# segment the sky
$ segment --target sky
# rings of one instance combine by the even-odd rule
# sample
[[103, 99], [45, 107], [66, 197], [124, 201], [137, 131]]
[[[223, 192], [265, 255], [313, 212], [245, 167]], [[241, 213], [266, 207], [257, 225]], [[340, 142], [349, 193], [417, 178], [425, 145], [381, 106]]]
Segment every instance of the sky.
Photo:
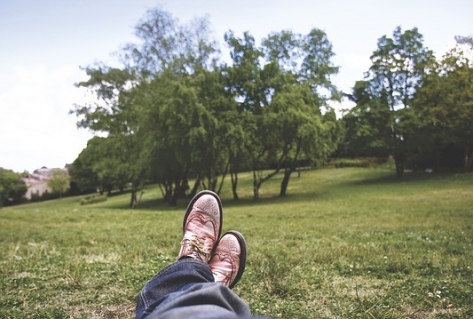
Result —
[[[384, 35], [390, 36], [398, 25], [404, 30], [416, 27], [424, 37], [424, 45], [440, 56], [453, 46], [455, 35], [472, 35], [473, 21], [473, 0], [298, 0], [244, 0], [234, 1], [212, 0], [40, 0], [0, 0], [0, 167], [18, 172], [32, 172], [39, 167], [58, 168], [74, 161], [93, 136], [93, 132], [76, 128], [77, 117], [69, 112], [77, 104], [85, 103], [90, 97], [74, 84], [87, 78], [82, 68], [99, 61], [108, 64], [118, 63], [115, 55], [125, 44], [136, 41], [133, 31], [135, 26], [148, 9], [160, 6], [185, 24], [193, 18], [207, 16], [214, 31], [214, 35], [222, 44], [221, 50], [225, 51], [223, 40], [224, 33], [231, 30], [238, 36], [247, 30], [260, 43], [261, 39], [270, 33], [285, 30], [306, 34], [314, 27], [325, 31], [335, 53], [334, 64], [340, 67], [339, 74], [333, 78], [335, 84], [345, 92], [349, 92], [356, 81], [361, 80], [370, 66], [370, 56], [377, 47], [377, 40]], [[338, 108], [351, 107], [345, 103]]]

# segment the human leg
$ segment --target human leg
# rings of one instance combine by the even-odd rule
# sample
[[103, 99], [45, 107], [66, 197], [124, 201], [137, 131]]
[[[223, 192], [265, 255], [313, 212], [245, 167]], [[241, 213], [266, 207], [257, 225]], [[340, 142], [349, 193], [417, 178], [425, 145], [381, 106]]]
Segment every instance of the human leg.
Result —
[[136, 318], [189, 318], [201, 315], [218, 315], [223, 318], [235, 316], [245, 316], [250, 314], [247, 304], [225, 285], [214, 282], [213, 274], [208, 264], [201, 261], [190, 258], [185, 258], [178, 261], [165, 268], [161, 271], [147, 283], [138, 296], [137, 301]]
[[208, 191], [203, 191], [194, 197], [187, 208], [183, 224], [183, 238], [177, 262], [165, 268], [148, 282], [137, 297], [136, 318], [197, 318], [201, 315], [207, 318], [214, 316], [222, 318], [232, 318], [236, 316], [249, 316], [250, 312], [247, 304], [230, 290], [240, 278], [244, 270], [246, 253], [245, 241], [240, 233], [233, 231], [227, 233], [218, 241], [222, 224], [222, 206], [217, 195]]

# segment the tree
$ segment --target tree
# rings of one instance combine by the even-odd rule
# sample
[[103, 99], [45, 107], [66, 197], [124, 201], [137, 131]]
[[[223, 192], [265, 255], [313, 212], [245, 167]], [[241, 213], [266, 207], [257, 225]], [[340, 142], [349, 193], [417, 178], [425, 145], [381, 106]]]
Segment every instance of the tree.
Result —
[[[216, 165], [216, 161], [205, 153], [212, 149], [213, 137], [217, 137], [214, 131], [218, 123], [208, 108], [203, 105], [199, 100], [196, 89], [189, 78], [184, 78], [180, 81], [171, 80], [164, 84], [165, 91], [161, 89], [160, 102], [156, 103], [154, 108], [148, 110], [147, 114], [154, 127], [151, 137], [150, 145], [155, 147], [149, 150], [157, 155], [155, 165], [161, 165], [161, 169], [154, 171], [158, 173], [158, 179], [165, 189], [165, 198], [174, 206], [178, 198], [188, 186], [188, 178], [192, 170], [197, 174], [199, 180], [203, 181], [206, 159], [212, 165]], [[215, 187], [209, 183], [208, 188]]]
[[[164, 198], [174, 204], [187, 186], [188, 175], [192, 172], [201, 176], [204, 163], [209, 167], [219, 167], [219, 163], [209, 157], [208, 148], [203, 147], [204, 137], [206, 142], [214, 143], [211, 148], [216, 149], [217, 134], [215, 130], [216, 122], [209, 104], [202, 100], [206, 94], [200, 94], [206, 90], [200, 88], [198, 82], [215, 68], [217, 51], [209, 29], [209, 22], [205, 19], [196, 19], [185, 25], [181, 24], [168, 13], [158, 8], [148, 10], [134, 29], [138, 42], [126, 45], [120, 55], [123, 68], [113, 68], [101, 65], [96, 65], [86, 69], [89, 79], [77, 85], [88, 88], [97, 95], [97, 101], [89, 105], [79, 106], [73, 111], [80, 119], [78, 123], [80, 127], [88, 128], [98, 132], [104, 132], [119, 145], [118, 148], [124, 150], [118, 157], [129, 171], [128, 177], [132, 184], [131, 202], [133, 203], [137, 187], [144, 182], [146, 176], [152, 176], [165, 187]], [[102, 161], [102, 171], [110, 165]], [[209, 176], [212, 180], [216, 172], [211, 172]], [[209, 183], [208, 187], [215, 187]]]
[[[274, 93], [267, 108], [271, 111], [263, 117], [270, 115], [269, 122], [277, 139], [271, 143], [278, 146], [277, 172], [280, 167], [284, 168], [284, 174], [280, 190], [280, 197], [285, 195], [291, 174], [295, 171], [301, 156], [312, 162], [324, 159], [335, 150], [340, 134], [340, 130], [333, 112], [328, 103], [331, 100], [339, 101], [340, 97], [337, 88], [331, 83], [331, 76], [337, 74], [338, 68], [331, 61], [334, 55], [331, 44], [324, 31], [314, 28], [306, 35], [296, 34], [290, 31], [282, 31], [278, 33], [273, 33], [263, 40], [263, 51], [267, 60], [274, 69], [271, 81]], [[327, 116], [322, 116], [323, 111], [327, 112]]]
[[439, 63], [435, 64], [430, 72], [424, 76], [424, 84], [416, 94], [414, 104], [420, 131], [424, 132], [426, 148], [434, 157], [435, 168], [439, 168], [439, 155], [441, 150], [451, 145], [464, 150], [464, 169], [469, 170], [472, 165], [473, 103], [473, 97], [472, 93], [473, 83], [472, 50], [472, 37], [457, 37], [458, 45], [444, 55]]
[[264, 123], [264, 127], [279, 133], [270, 135], [272, 140], [268, 140], [268, 145], [277, 145], [276, 160], [276, 172], [282, 168], [284, 172], [280, 190], [280, 196], [285, 196], [291, 174], [296, 171], [297, 166], [302, 159], [312, 162], [316, 162], [324, 159], [336, 149], [338, 138], [340, 135], [334, 112], [328, 112], [323, 116], [320, 112], [317, 101], [317, 97], [308, 86], [302, 85], [287, 88], [287, 89], [276, 94], [270, 105], [265, 111]]
[[374, 156], [385, 157], [392, 153], [391, 145], [392, 141], [391, 118], [390, 110], [387, 106], [384, 96], [380, 97], [378, 92], [373, 92], [369, 81], [357, 81], [353, 89], [353, 93], [348, 97], [357, 104], [345, 114], [342, 119], [345, 126], [345, 135], [343, 144], [344, 151], [351, 156]]
[[93, 167], [94, 163], [98, 160], [96, 157], [97, 151], [100, 146], [100, 142], [102, 138], [97, 136], [90, 139], [87, 143], [87, 147], [82, 150], [74, 161], [71, 168], [71, 181], [77, 184], [81, 192], [86, 191], [95, 190], [93, 191], [99, 190], [102, 192], [106, 187], [99, 179], [98, 174], [94, 171]]
[[[265, 164], [262, 159], [265, 148], [259, 134], [262, 124], [262, 109], [267, 104], [265, 93], [269, 91], [264, 85], [264, 71], [261, 65], [261, 60], [263, 53], [257, 46], [254, 38], [249, 32], [245, 32], [242, 38], [237, 37], [233, 32], [227, 32], [224, 38], [230, 50], [232, 65], [226, 65], [223, 71], [226, 82], [226, 88], [230, 95], [234, 97], [234, 109], [226, 114], [228, 126], [226, 130], [227, 149], [229, 156], [229, 167], [234, 199], [238, 199], [237, 189], [238, 173], [241, 169], [248, 167], [254, 171], [265, 168]], [[256, 180], [254, 175], [254, 198], [258, 198], [258, 191], [255, 187]]]
[[[290, 176], [296, 169], [297, 164], [303, 154], [309, 159], [314, 160], [324, 158], [335, 145], [324, 132], [321, 108], [329, 111], [328, 100], [339, 99], [337, 90], [329, 78], [339, 70], [330, 62], [333, 56], [332, 47], [324, 32], [314, 28], [306, 35], [297, 34], [287, 31], [271, 34], [264, 39], [260, 48], [255, 45], [254, 38], [248, 33], [244, 33], [243, 38], [236, 38], [233, 33], [226, 34], [226, 40], [230, 48], [233, 65], [228, 71], [230, 87], [235, 94], [241, 111], [253, 114], [256, 129], [248, 139], [252, 142], [247, 146], [250, 150], [253, 175], [254, 199], [259, 198], [259, 190], [262, 184], [279, 173], [281, 169], [285, 169], [280, 195], [285, 195]], [[319, 147], [329, 152], [314, 151]], [[271, 172], [266, 171], [270, 165], [274, 168]]]
[[[387, 126], [390, 130], [390, 142], [389, 147], [394, 158], [396, 167], [396, 173], [400, 178], [403, 174], [406, 154], [409, 143], [411, 126], [405, 119], [410, 118], [409, 112], [415, 93], [422, 85], [425, 72], [435, 60], [432, 52], [423, 46], [423, 38], [416, 28], [402, 32], [401, 27], [396, 27], [391, 38], [384, 36], [378, 40], [378, 46], [371, 57], [372, 65], [366, 75], [367, 88], [371, 95], [377, 99], [377, 103], [371, 105], [388, 109], [390, 116], [389, 123], [376, 126]], [[387, 132], [384, 127], [379, 133]]]
[[11, 170], [5, 169], [0, 167], [0, 208], [4, 206], [13, 202], [18, 201], [23, 197], [27, 190], [26, 184], [21, 180], [24, 174], [16, 173]]
[[63, 193], [64, 193], [69, 189], [70, 185], [70, 177], [69, 173], [65, 170], [58, 169], [54, 169], [47, 183], [48, 187], [50, 188], [52, 193], [58, 193], [61, 199]]

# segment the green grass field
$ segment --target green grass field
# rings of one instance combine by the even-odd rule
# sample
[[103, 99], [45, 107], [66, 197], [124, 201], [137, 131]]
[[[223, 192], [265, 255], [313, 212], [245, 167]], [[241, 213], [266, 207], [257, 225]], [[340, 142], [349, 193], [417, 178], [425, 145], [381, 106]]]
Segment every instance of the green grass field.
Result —
[[[248, 246], [248, 259], [246, 271], [234, 290], [247, 301], [253, 313], [280, 318], [473, 318], [473, 203], [472, 174], [407, 174], [403, 180], [397, 181], [392, 170], [354, 168], [328, 169], [301, 172], [301, 177], [292, 176], [286, 198], [278, 198], [280, 178], [263, 184], [260, 202], [252, 201], [251, 174], [241, 174], [239, 180], [240, 201], [233, 202], [229, 185], [223, 189], [224, 222], [223, 230], [236, 229], [245, 235]], [[168, 207], [159, 200], [161, 196], [158, 187], [148, 187], [136, 210], [127, 209], [129, 194], [111, 196], [107, 202], [83, 206], [79, 204], [81, 198], [66, 198], [61, 200], [0, 209], [0, 267], [1, 273], [0, 318], [130, 318], [134, 316], [135, 296], [146, 282], [159, 270], [175, 260], [181, 238], [183, 214], [188, 200], [180, 200], [178, 207]]]

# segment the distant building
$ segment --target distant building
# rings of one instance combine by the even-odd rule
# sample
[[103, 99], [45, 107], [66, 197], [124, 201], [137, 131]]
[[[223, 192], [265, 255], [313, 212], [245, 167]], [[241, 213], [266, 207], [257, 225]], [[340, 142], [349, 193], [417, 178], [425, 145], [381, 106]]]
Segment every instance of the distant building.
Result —
[[54, 171], [60, 170], [68, 172], [68, 169], [40, 167], [42, 168], [37, 169], [32, 173], [22, 178], [25, 183], [27, 187], [27, 191], [25, 195], [24, 195], [26, 199], [31, 199], [34, 194], [40, 196], [47, 192], [51, 192], [47, 185], [48, 181], [51, 177]]

